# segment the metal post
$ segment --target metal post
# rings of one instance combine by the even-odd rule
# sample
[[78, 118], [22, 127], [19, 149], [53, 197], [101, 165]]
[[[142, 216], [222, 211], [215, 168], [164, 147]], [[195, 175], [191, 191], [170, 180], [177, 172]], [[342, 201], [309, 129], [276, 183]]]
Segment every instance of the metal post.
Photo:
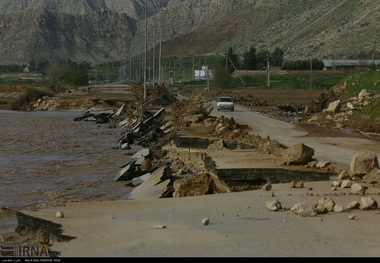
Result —
[[226, 72], [228, 72], [228, 58], [229, 60], [228, 55], [228, 45], [227, 48], [226, 58], [224, 59], [226, 59], [225, 63], [226, 61]]
[[159, 61], [158, 78], [158, 82], [160, 86], [161, 83], [161, 70], [162, 56], [161, 58], [162, 54], [162, 17], [161, 19], [160, 31], [160, 35], [159, 52]]
[[[156, 52], [156, 19], [154, 19], [154, 33], [153, 50], [153, 54], [152, 63], [153, 63], [152, 67], [153, 71], [152, 76], [152, 82], [151, 82], [153, 86], [154, 87], [156, 79], [155, 74], [156, 74], [155, 70], [156, 71], [155, 65], [156, 61], [155, 62]], [[156, 12], [156, 7], [155, 9], [155, 14]]]
[[147, 78], [146, 74], [147, 62], [147, 0], [145, 0], [145, 44], [144, 64], [143, 75], [144, 73], [144, 100], [148, 99], [147, 98], [147, 83], [146, 85]]
[[310, 56], [310, 90], [312, 90], [312, 71], [313, 67], [312, 63], [312, 59]]
[[205, 70], [205, 74], [207, 86], [207, 91], [209, 91], [209, 76], [208, 72], [209, 74], [208, 69], [208, 67], [207, 56], [205, 61], [206, 63]]
[[192, 72], [193, 76], [192, 74], [193, 78], [192, 80], [195, 80], [195, 57], [193, 54], [192, 65]]
[[270, 70], [269, 55], [269, 51], [267, 51], [267, 88], [270, 89]]
[[376, 41], [373, 41], [372, 50], [372, 59], [373, 67], [375, 70], [375, 59], [376, 45], [377, 44]]
[[162, 16], [164, 12], [165, 10], [166, 12], [166, 8], [164, 8], [160, 15], [160, 36], [159, 36], [160, 38], [159, 43], [160, 41], [159, 48], [159, 59], [158, 80], [159, 84], [161, 84], [162, 78], [162, 68], [161, 70], [162, 64], [162, 32], [163, 20]]

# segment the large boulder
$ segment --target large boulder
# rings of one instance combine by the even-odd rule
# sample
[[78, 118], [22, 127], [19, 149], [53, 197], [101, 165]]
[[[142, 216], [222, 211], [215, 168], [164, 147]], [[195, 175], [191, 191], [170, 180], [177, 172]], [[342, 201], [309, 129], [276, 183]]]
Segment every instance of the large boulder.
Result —
[[365, 151], [365, 152], [360, 153], [353, 156], [351, 158], [350, 166], [351, 176], [363, 176], [370, 172], [372, 170], [376, 168], [379, 168], [379, 165], [376, 153], [374, 152], [369, 151]]
[[313, 149], [306, 145], [302, 143], [300, 143], [286, 149], [282, 152], [282, 156], [284, 160], [284, 162], [288, 165], [294, 164], [295, 165], [303, 165], [313, 160], [312, 158], [314, 154], [314, 149]]

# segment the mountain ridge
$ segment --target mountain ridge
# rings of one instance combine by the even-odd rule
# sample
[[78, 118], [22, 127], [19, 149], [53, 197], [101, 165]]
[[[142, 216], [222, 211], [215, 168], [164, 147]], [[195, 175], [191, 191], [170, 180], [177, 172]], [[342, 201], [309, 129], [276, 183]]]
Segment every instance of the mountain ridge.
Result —
[[243, 54], [252, 46], [259, 50], [272, 50], [278, 47], [284, 50], [284, 59], [333, 58], [360, 58], [365, 55], [378, 54], [377, 46], [380, 41], [380, 7], [375, 0], [343, 0], [338, 2], [329, 0], [281, 0], [147, 0], [147, 20], [145, 25], [145, 0], [61, 0], [57, 1], [39, 0], [22, 0], [18, 1], [4, 0], [0, 4], [0, 64], [17, 64], [67, 59], [94, 64], [129, 59], [144, 53], [145, 26], [147, 30], [147, 49], [157, 47], [161, 39], [164, 56], [182, 56], [201, 55], [213, 53], [225, 53], [228, 47], [232, 47], [237, 54]]

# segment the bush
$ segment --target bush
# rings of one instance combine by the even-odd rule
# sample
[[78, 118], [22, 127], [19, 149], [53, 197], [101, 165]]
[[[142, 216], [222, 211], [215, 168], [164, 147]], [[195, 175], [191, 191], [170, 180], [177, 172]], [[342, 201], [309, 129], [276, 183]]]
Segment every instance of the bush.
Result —
[[231, 81], [231, 77], [229, 73], [226, 69], [225, 67], [220, 67], [216, 69], [214, 75], [214, 81], [215, 85], [220, 87], [221, 88], [228, 88], [230, 85]]
[[74, 62], [68, 61], [61, 61], [63, 62], [49, 64], [49, 66], [45, 70], [46, 74], [49, 79], [50, 88], [56, 93], [63, 92], [67, 90], [71, 87], [77, 87], [83, 85], [88, 85], [88, 72], [89, 66], [86, 64], [78, 64]]
[[27, 87], [24, 90], [17, 100], [15, 100], [12, 104], [12, 110], [26, 110], [29, 108], [30, 104], [45, 96], [54, 96], [54, 94], [53, 93], [43, 89], [40, 89]]

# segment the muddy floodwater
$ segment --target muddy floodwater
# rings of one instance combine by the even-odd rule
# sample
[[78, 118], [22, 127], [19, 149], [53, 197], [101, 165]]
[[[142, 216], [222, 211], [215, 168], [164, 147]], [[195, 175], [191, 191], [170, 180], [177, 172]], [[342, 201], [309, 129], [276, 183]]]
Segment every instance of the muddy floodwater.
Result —
[[[124, 199], [133, 190], [123, 182], [114, 182], [114, 178], [119, 172], [122, 166], [130, 162], [130, 156], [119, 149], [114, 149], [123, 132], [122, 127], [112, 128], [107, 124], [98, 124], [94, 122], [74, 121], [75, 117], [82, 115], [82, 112], [65, 112], [37, 111], [25, 112], [0, 110], [0, 207], [8, 207], [16, 210], [41, 208], [59, 206], [69, 201], [79, 202], [84, 201], [95, 201]], [[0, 234], [12, 232], [17, 223], [14, 218], [8, 218], [0, 213]]]

